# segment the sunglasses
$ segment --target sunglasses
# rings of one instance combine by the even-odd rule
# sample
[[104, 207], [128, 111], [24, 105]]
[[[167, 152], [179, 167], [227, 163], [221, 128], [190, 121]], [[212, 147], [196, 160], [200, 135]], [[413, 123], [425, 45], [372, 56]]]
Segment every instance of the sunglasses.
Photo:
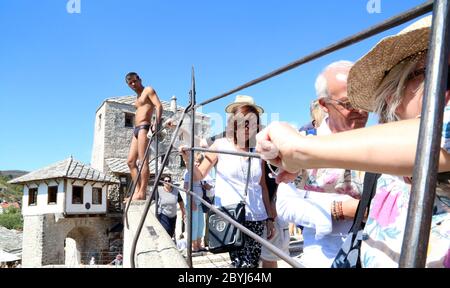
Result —
[[351, 103], [351, 102], [347, 100], [348, 101], [345, 101], [337, 100], [333, 99], [330, 98], [326, 100], [329, 102], [329, 101], [333, 101], [335, 102], [340, 106], [347, 110], [353, 110], [354, 108]]
[[[407, 79], [408, 81], [413, 79], [419, 76], [424, 75], [425, 78], [426, 69], [425, 67], [417, 70], [408, 75]], [[447, 82], [447, 92], [450, 88], [450, 64], [447, 69], [448, 69]]]
[[164, 179], [163, 181], [167, 183], [170, 183], [172, 181], [169, 179]]

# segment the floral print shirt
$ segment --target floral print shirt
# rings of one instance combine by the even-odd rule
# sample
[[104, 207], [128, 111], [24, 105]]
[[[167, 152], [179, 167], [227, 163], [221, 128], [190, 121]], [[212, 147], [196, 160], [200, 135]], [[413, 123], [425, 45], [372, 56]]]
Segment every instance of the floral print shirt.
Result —
[[[303, 170], [302, 173], [300, 182], [297, 186], [297, 188], [308, 191], [332, 193], [348, 195], [356, 199], [360, 199], [363, 189], [364, 172], [359, 171], [329, 168], [323, 169], [311, 169]], [[327, 123], [329, 117], [326, 117], [317, 130], [317, 135], [328, 135], [332, 133]]]
[[[377, 183], [377, 190], [376, 194], [372, 200], [367, 222], [364, 231], [360, 257], [362, 266], [371, 268], [380, 267], [398, 267], [407, 217], [411, 184], [410, 178], [392, 175], [382, 174]], [[427, 253], [427, 267], [445, 267], [450, 268], [450, 214], [448, 209], [439, 214], [433, 215], [432, 220], [429, 243]], [[446, 107], [444, 114], [444, 122], [441, 145], [443, 149], [450, 153], [450, 107]]]

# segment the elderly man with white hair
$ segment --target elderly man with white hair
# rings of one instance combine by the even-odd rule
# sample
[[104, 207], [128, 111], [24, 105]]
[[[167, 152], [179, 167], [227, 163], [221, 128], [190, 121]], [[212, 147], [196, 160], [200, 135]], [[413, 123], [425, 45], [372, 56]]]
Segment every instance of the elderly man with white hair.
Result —
[[[300, 258], [300, 262], [307, 267], [330, 267], [346, 236], [350, 229], [363, 187], [363, 176], [361, 172], [341, 169], [311, 169], [302, 171], [300, 184], [296, 187], [292, 184], [280, 184], [277, 193], [277, 213], [283, 220], [303, 226], [303, 236], [304, 240], [303, 253]], [[348, 61], [337, 61], [327, 66], [317, 78], [315, 87], [320, 106], [328, 114], [317, 129], [317, 135], [326, 135], [354, 129], [364, 127], [368, 118], [368, 113], [354, 108], [350, 104], [347, 95], [347, 76], [353, 64]]]

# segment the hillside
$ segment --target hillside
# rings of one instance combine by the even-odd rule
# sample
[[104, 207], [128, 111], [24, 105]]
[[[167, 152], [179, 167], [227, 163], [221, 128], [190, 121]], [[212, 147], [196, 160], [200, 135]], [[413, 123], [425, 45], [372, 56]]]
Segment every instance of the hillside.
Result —
[[4, 171], [0, 171], [0, 176], [5, 176], [11, 178], [9, 179], [13, 179], [24, 175], [28, 173], [27, 171], [15, 170], [2, 170]]
[[10, 180], [14, 178], [18, 177], [27, 173], [28, 172], [22, 171], [0, 171], [0, 199], [9, 202], [21, 202], [23, 192], [22, 191], [22, 186], [20, 185], [13, 185], [6, 183]]

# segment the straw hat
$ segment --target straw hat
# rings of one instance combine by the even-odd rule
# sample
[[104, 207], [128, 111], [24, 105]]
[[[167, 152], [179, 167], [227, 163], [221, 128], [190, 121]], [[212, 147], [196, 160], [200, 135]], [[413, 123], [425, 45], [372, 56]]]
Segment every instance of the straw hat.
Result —
[[255, 104], [253, 97], [245, 95], [237, 95], [234, 102], [228, 105], [225, 109], [225, 110], [227, 113], [231, 113], [233, 109], [234, 108], [241, 105], [250, 105], [255, 107], [259, 114], [260, 114], [264, 113], [264, 109], [261, 107]]
[[384, 38], [370, 51], [356, 62], [349, 73], [348, 80], [348, 98], [354, 107], [368, 111], [373, 111], [375, 93], [387, 72], [389, 72], [393, 67], [406, 58], [428, 48], [429, 42], [430, 29], [432, 21], [431, 15], [418, 20], [404, 29], [396, 35], [389, 36]]

